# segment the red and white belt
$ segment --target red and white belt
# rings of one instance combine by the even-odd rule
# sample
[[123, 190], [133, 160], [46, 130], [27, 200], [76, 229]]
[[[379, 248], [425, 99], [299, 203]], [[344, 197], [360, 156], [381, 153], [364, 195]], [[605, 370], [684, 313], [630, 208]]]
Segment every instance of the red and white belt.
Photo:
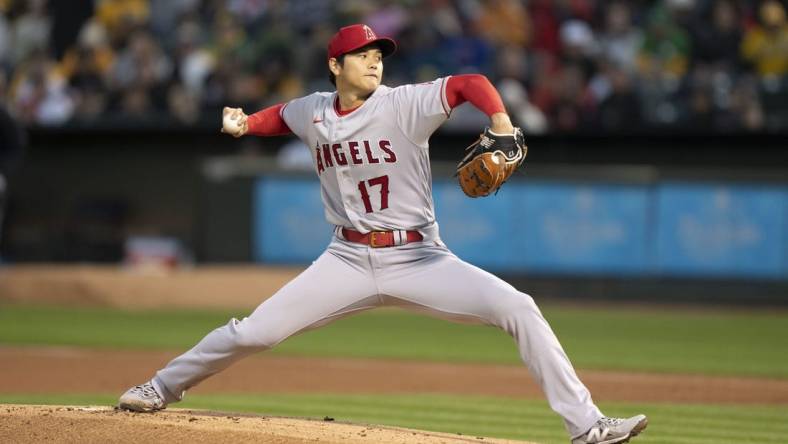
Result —
[[343, 227], [341, 233], [345, 240], [352, 242], [364, 244], [374, 248], [379, 248], [403, 245], [414, 242], [418, 242], [423, 240], [423, 236], [418, 231], [408, 230], [378, 231], [372, 231], [367, 233], [363, 233]]

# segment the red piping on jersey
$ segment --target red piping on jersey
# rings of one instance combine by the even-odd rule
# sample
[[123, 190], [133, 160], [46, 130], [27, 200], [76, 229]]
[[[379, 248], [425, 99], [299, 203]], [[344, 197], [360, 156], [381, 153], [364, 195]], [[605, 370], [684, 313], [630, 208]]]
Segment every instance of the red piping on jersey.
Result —
[[489, 116], [499, 112], [505, 112], [505, 108], [499, 93], [484, 75], [476, 74], [467, 74], [461, 75], [451, 76], [448, 80], [445, 93], [448, 105], [452, 109], [466, 102], [469, 102], [484, 113]]
[[337, 95], [334, 102], [334, 109], [338, 116], [341, 117], [345, 116], [351, 113], [360, 107], [362, 105], [359, 105], [353, 108], [346, 110], [341, 110], [340, 108], [339, 99], [338, 95]]
[[264, 109], [249, 116], [247, 120], [248, 128], [247, 134], [262, 136], [271, 136], [291, 134], [292, 132], [281, 115], [281, 111], [285, 106], [284, 102]]
[[441, 104], [445, 114], [446, 114], [447, 118], [450, 117], [451, 112], [451, 108], [447, 104], [446, 97], [446, 93], [447, 79], [451, 77], [445, 77], [442, 79], [441, 86]]

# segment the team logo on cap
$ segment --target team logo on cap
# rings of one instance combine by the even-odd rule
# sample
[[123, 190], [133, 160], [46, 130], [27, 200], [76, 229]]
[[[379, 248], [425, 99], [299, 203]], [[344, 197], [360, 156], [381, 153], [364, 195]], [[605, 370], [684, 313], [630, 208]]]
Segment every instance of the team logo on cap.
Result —
[[365, 32], [367, 41], [368, 40], [372, 40], [377, 39], [377, 37], [373, 31], [366, 25], [363, 25], [363, 28]]

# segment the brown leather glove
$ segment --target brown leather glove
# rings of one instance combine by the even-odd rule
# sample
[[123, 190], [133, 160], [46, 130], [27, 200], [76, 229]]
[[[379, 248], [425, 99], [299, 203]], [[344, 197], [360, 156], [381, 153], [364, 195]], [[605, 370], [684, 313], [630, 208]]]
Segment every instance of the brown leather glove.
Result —
[[456, 175], [463, 190], [469, 197], [482, 197], [498, 191], [500, 187], [514, 172], [523, 162], [527, 153], [523, 132], [520, 128], [515, 128], [513, 134], [495, 134], [487, 127], [477, 141], [466, 148], [467, 154], [458, 165]]

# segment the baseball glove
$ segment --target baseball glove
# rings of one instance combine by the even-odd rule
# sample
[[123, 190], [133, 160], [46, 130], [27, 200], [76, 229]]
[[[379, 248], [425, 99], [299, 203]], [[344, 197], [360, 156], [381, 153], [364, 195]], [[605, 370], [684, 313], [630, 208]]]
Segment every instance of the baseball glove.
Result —
[[483, 197], [497, 191], [523, 162], [527, 153], [523, 132], [520, 128], [515, 128], [513, 134], [495, 134], [487, 127], [477, 140], [466, 149], [467, 153], [458, 165], [456, 175], [465, 194], [470, 197]]

